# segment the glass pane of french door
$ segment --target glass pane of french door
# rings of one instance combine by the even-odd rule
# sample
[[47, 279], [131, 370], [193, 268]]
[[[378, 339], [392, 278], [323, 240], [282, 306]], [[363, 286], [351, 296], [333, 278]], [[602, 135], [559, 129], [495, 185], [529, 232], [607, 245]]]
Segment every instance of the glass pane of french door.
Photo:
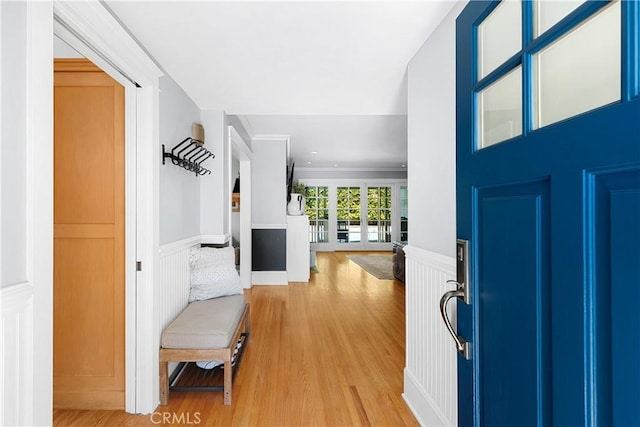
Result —
[[337, 206], [336, 210], [337, 218], [337, 229], [336, 241], [339, 243], [357, 243], [361, 242], [361, 191], [359, 186], [355, 187], [337, 187]]
[[309, 217], [309, 237], [311, 243], [327, 243], [329, 240], [329, 192], [327, 186], [308, 186], [307, 189], [305, 214]]
[[367, 240], [371, 243], [382, 243], [391, 242], [391, 199], [391, 187], [387, 186], [379, 186], [374, 187], [368, 187], [367, 194]]

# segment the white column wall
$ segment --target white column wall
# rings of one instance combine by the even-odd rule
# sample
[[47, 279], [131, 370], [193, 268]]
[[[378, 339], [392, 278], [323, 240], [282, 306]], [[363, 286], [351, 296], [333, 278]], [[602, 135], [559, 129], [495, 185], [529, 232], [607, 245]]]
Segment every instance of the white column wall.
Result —
[[456, 232], [456, 99], [455, 20], [467, 1], [459, 1], [414, 56], [408, 67], [408, 187], [409, 245], [406, 249], [407, 259], [406, 267], [407, 311], [406, 315], [407, 357], [405, 371], [404, 397], [421, 424], [433, 426], [457, 426], [457, 383], [456, 356], [451, 339], [445, 332], [445, 327], [438, 315], [439, 297], [449, 288], [445, 281], [454, 275]]
[[2, 2], [0, 6], [2, 21], [0, 38], [2, 57], [1, 69], [2, 85], [2, 136], [0, 178], [2, 205], [13, 208], [3, 210], [1, 220], [1, 246], [2, 262], [0, 287], [26, 281], [27, 221], [26, 209], [27, 191], [26, 173], [27, 145], [27, 69], [27, 14], [28, 4], [21, 2]]
[[215, 154], [215, 158], [207, 161], [206, 167], [211, 170], [211, 174], [199, 176], [200, 184], [200, 233], [202, 237], [203, 243], [225, 243], [230, 237], [229, 231], [230, 227], [229, 206], [231, 202], [229, 183], [229, 172], [231, 151], [229, 143], [225, 111], [207, 110], [201, 112], [201, 122], [205, 129], [205, 147]]
[[52, 264], [53, 208], [52, 185], [53, 169], [52, 165], [53, 151], [52, 139], [53, 35], [52, 4], [48, 2], [0, 2], [0, 91], [1, 97], [0, 118], [2, 141], [0, 148], [0, 239], [2, 243], [0, 251], [0, 330], [0, 425], [50, 425], [52, 418]]
[[286, 228], [286, 184], [287, 138], [253, 138], [252, 143], [253, 156], [252, 161], [252, 216], [253, 228], [266, 228], [273, 226], [280, 228]]
[[456, 190], [455, 186], [456, 136], [455, 119], [456, 115], [455, 62], [455, 19], [467, 2], [462, 2], [456, 5], [413, 57], [408, 66], [408, 180], [409, 218], [412, 218], [409, 242], [413, 246], [451, 257], [455, 256], [455, 244], [456, 228], [455, 205]]

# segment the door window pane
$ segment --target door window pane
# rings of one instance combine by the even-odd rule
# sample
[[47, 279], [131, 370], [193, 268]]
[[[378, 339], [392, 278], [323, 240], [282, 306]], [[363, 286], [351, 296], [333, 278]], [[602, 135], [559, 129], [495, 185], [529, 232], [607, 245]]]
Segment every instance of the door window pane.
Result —
[[308, 186], [305, 202], [305, 213], [309, 218], [309, 235], [311, 243], [325, 243], [329, 241], [328, 220], [328, 187], [324, 186]]
[[521, 1], [504, 1], [478, 26], [478, 80], [483, 78], [516, 53], [521, 50], [522, 38], [521, 20], [522, 10]]
[[484, 148], [522, 134], [522, 70], [519, 66], [483, 90], [478, 95], [478, 107], [479, 139], [478, 148]]
[[556, 1], [540, 0], [535, 2], [534, 15], [534, 37], [537, 37], [553, 26], [583, 3], [584, 1], [573, 0], [571, 1]]
[[391, 187], [368, 187], [367, 194], [367, 236], [368, 242], [375, 242], [379, 243], [386, 242], [391, 242]]
[[361, 215], [360, 202], [360, 187], [337, 187], [337, 243], [361, 242], [361, 236], [360, 219]]
[[621, 85], [621, 25], [620, 2], [615, 2], [581, 25], [534, 56], [534, 68], [536, 72], [534, 83], [534, 127], [539, 128], [613, 102], [620, 99]]

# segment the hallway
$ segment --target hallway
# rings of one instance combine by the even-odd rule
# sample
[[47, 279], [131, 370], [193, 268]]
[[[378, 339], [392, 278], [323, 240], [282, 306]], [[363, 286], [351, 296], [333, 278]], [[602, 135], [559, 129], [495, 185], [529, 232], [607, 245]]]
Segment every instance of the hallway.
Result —
[[234, 383], [232, 407], [223, 406], [221, 393], [171, 393], [168, 406], [157, 407], [155, 414], [142, 416], [131, 415], [118, 411], [84, 411], [54, 410], [54, 425], [155, 425], [165, 423], [222, 426], [256, 425], [263, 426], [298, 426], [307, 425], [330, 426], [391, 426], [418, 425], [402, 398], [405, 357], [405, 290], [401, 282], [377, 280], [347, 258], [350, 252], [317, 253], [318, 273], [312, 273], [309, 284], [292, 283], [288, 286], [256, 286], [250, 291], [251, 311], [251, 338]]

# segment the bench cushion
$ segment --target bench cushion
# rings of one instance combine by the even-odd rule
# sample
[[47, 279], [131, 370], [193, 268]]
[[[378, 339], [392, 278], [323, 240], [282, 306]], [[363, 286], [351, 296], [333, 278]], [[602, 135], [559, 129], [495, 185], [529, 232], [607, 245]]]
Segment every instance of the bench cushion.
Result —
[[246, 304], [244, 295], [233, 295], [190, 303], [180, 315], [164, 330], [161, 340], [161, 347], [166, 348], [195, 349], [225, 348], [229, 347], [232, 336], [240, 320]]

